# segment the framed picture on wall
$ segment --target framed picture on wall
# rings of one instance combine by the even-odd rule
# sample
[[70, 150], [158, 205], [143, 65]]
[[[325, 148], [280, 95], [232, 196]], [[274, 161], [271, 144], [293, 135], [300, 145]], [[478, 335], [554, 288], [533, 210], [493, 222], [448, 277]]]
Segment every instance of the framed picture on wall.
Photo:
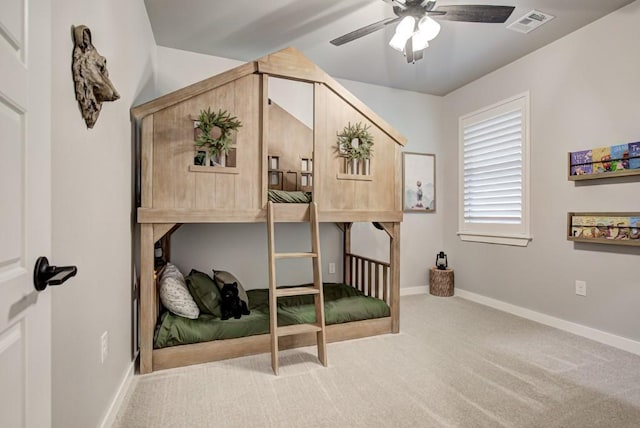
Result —
[[403, 152], [403, 210], [406, 212], [435, 212], [436, 203], [435, 155], [407, 152]]

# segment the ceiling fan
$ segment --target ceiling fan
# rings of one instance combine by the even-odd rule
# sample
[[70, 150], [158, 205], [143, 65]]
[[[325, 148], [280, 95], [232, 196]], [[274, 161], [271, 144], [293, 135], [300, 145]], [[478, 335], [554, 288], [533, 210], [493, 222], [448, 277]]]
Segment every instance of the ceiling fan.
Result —
[[436, 37], [440, 30], [440, 24], [435, 20], [460, 21], [482, 23], [504, 23], [516, 7], [510, 6], [478, 5], [444, 5], [436, 7], [436, 1], [420, 0], [382, 0], [393, 5], [394, 18], [386, 18], [343, 35], [330, 41], [334, 46], [339, 46], [379, 30], [391, 24], [398, 22], [394, 36], [389, 43], [391, 47], [404, 53], [409, 63], [415, 62], [423, 57], [423, 51], [429, 44], [428, 42]]

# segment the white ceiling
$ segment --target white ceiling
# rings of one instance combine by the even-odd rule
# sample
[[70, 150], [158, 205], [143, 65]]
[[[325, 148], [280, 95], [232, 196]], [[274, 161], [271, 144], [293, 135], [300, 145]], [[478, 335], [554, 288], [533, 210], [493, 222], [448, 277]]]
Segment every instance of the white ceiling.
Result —
[[[341, 78], [436, 95], [444, 95], [545, 45], [635, 0], [439, 0], [437, 5], [464, 4], [483, 4], [516, 6], [514, 12], [505, 24], [487, 24], [441, 21], [442, 31], [424, 52], [424, 58], [413, 64], [407, 63], [402, 54], [389, 47], [388, 42], [394, 31], [395, 24], [337, 48], [328, 42], [348, 32], [388, 17], [394, 17], [391, 5], [380, 0], [144, 0], [157, 44], [163, 46], [245, 61], [253, 60], [285, 47], [294, 46], [333, 77]], [[507, 26], [533, 9], [554, 15], [554, 19], [527, 35], [507, 30]]]

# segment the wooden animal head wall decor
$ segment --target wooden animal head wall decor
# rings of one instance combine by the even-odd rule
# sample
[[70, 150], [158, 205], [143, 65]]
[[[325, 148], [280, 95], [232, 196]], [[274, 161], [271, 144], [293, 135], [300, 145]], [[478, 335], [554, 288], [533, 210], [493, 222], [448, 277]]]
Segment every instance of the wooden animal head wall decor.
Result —
[[72, 32], [74, 43], [72, 68], [76, 97], [83, 117], [88, 128], [93, 128], [98, 118], [103, 102], [118, 100], [120, 96], [110, 80], [106, 66], [106, 59], [98, 53], [92, 43], [90, 29], [82, 24], [78, 26], [72, 26]]

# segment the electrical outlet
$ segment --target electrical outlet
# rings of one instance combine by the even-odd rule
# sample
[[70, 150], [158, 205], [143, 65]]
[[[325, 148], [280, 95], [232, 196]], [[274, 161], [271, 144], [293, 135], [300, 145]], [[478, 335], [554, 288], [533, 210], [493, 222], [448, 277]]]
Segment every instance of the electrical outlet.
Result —
[[329, 263], [328, 268], [329, 274], [335, 274], [336, 272], [336, 268], [335, 263]]
[[576, 295], [585, 296], [586, 296], [586, 286], [587, 288], [586, 281], [575, 280], [575, 291]]
[[108, 331], [106, 331], [102, 334], [101, 339], [101, 362], [103, 365], [108, 355]]

